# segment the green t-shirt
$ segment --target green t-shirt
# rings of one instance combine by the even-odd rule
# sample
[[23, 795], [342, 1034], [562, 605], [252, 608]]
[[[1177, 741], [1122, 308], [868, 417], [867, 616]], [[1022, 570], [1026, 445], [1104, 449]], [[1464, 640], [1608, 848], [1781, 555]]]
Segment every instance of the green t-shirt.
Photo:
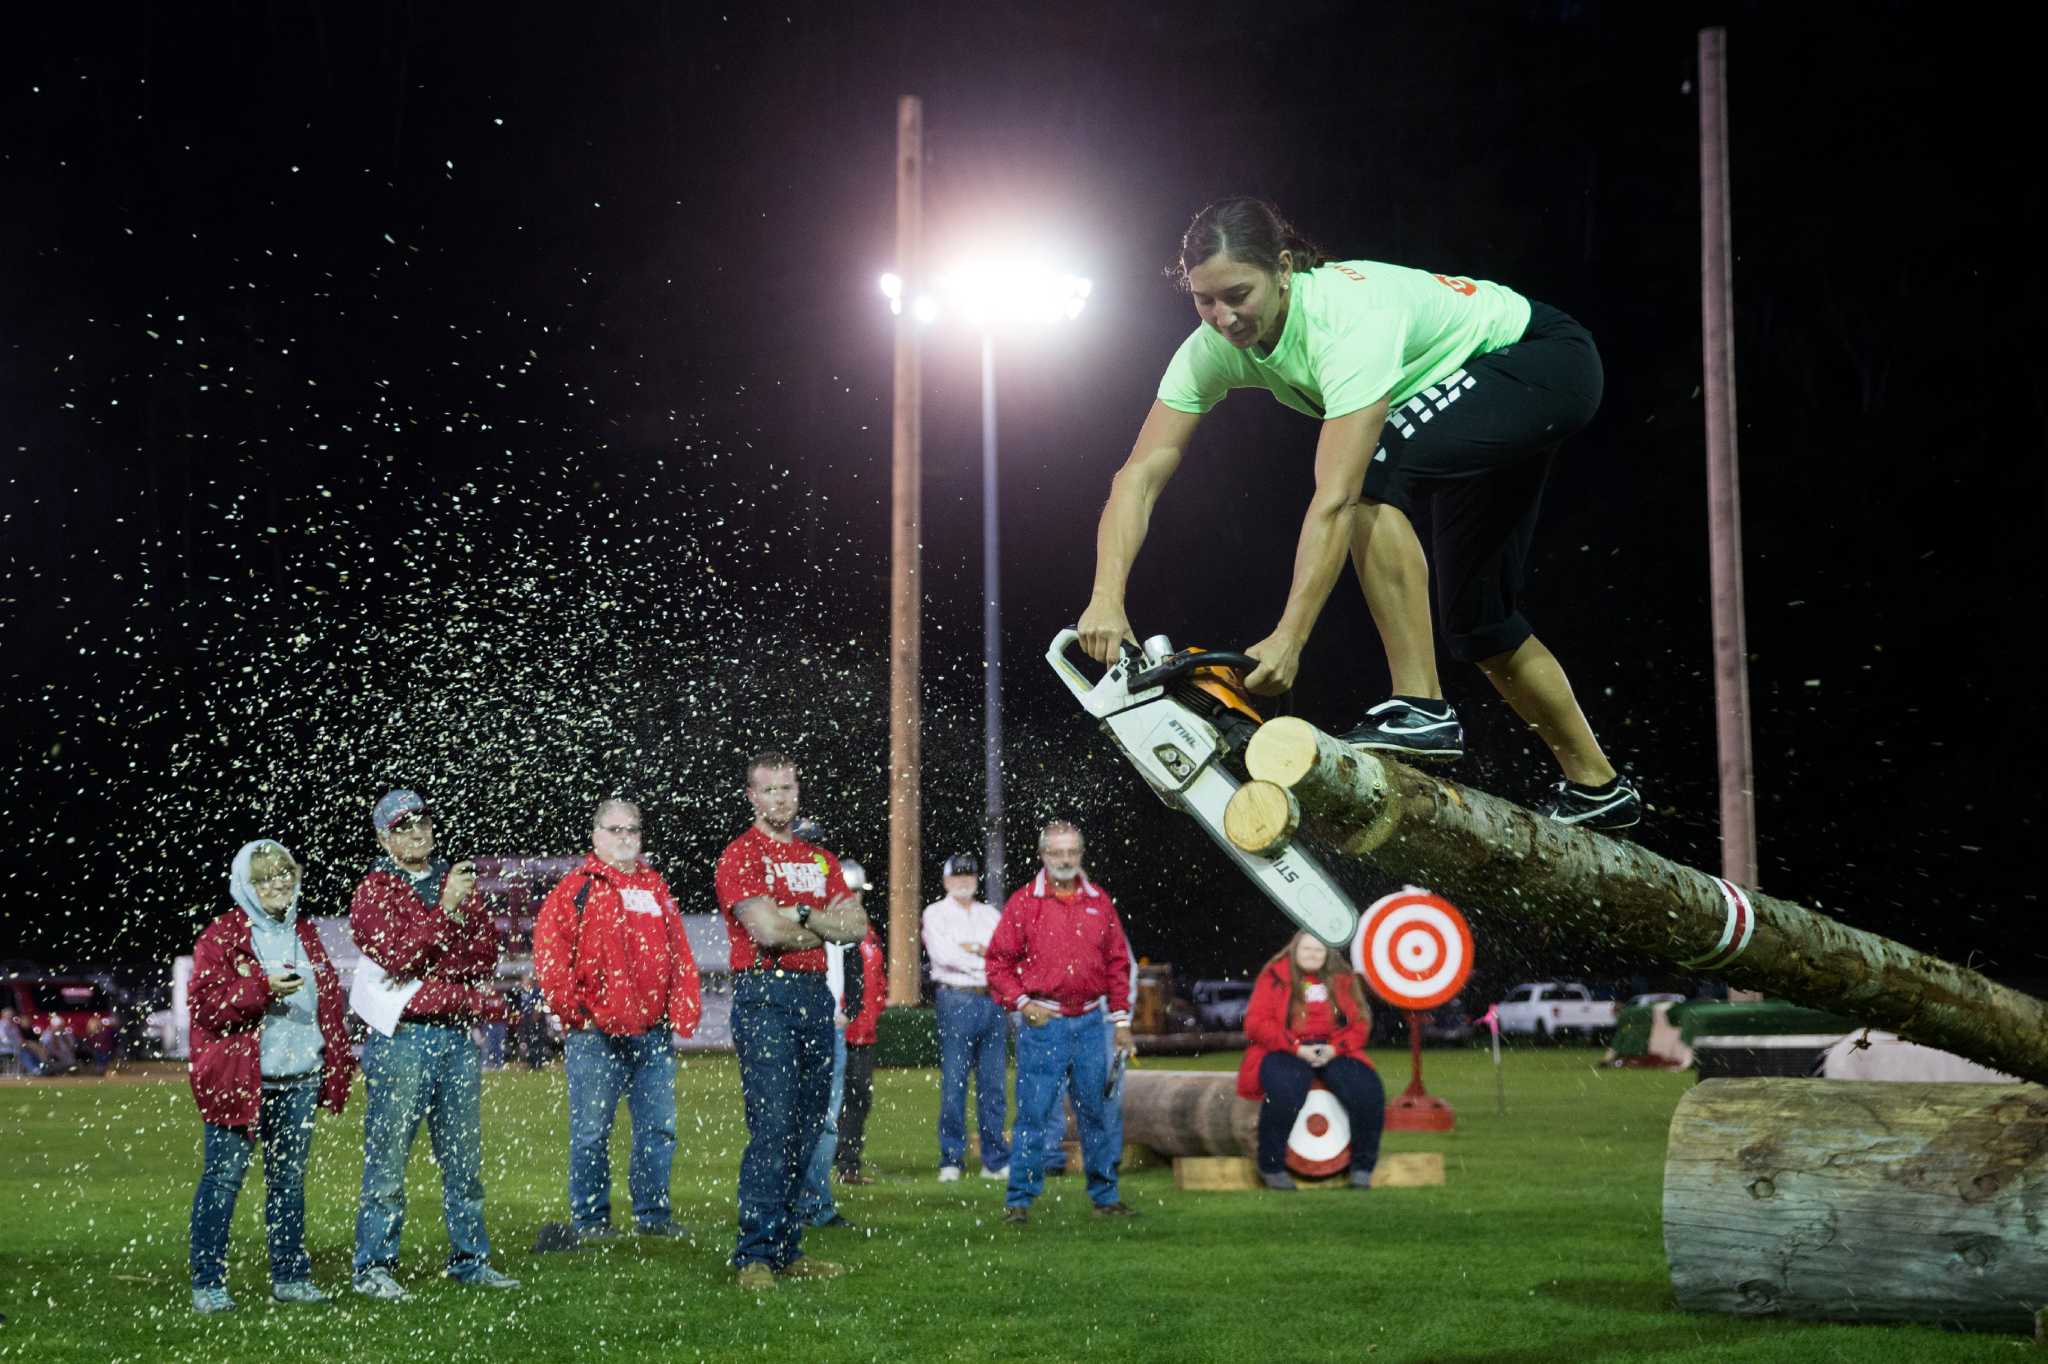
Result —
[[1202, 325], [1179, 347], [1161, 382], [1157, 398], [1167, 406], [1188, 413], [1205, 413], [1235, 388], [1267, 388], [1289, 407], [1324, 421], [1367, 408], [1384, 396], [1393, 407], [1447, 378], [1471, 358], [1519, 341], [1530, 319], [1529, 301], [1502, 285], [1362, 260], [1332, 263], [1291, 276], [1292, 300], [1282, 334], [1268, 356], [1237, 348], [1207, 324]]

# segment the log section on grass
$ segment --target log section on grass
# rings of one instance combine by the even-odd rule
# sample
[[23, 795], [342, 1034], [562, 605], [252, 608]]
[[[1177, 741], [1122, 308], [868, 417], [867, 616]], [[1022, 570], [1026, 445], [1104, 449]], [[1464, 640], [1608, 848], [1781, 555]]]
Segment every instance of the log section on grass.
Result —
[[1671, 1124], [1663, 1194], [1664, 1237], [1677, 1303], [1688, 1310], [1869, 1322], [1933, 1322], [1981, 1330], [2034, 1331], [2037, 1311], [2048, 1306], [2048, 1090], [2027, 1085], [1730, 1079], [1702, 1082], [1681, 1098]]
[[1557, 925], [1604, 943], [1624, 946], [1802, 1004], [1829, 1009], [2036, 1082], [2048, 1082], [2048, 1003], [1996, 984], [1979, 974], [1785, 901], [1728, 883], [1667, 860], [1633, 843], [1555, 822], [1500, 799], [1352, 749], [1297, 718], [1282, 718], [1262, 725], [1246, 748], [1252, 778], [1231, 800], [1224, 827], [1231, 841], [1246, 852], [1269, 855], [1285, 845], [1292, 822], [1345, 854], [1469, 905]]

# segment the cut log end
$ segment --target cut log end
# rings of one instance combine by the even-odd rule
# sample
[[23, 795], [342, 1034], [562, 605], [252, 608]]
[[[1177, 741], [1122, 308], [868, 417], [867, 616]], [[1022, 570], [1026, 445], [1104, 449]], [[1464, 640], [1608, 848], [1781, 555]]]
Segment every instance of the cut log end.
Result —
[[1247, 853], [1264, 856], [1279, 852], [1286, 847], [1300, 826], [1301, 808], [1292, 793], [1270, 782], [1255, 780], [1242, 786], [1231, 796], [1224, 813], [1224, 831], [1232, 844]]
[[1247, 768], [1254, 778], [1284, 787], [1293, 787], [1316, 766], [1318, 755], [1320, 734], [1308, 721], [1295, 717], [1282, 717], [1267, 722], [1256, 731], [1247, 748], [1245, 758]]

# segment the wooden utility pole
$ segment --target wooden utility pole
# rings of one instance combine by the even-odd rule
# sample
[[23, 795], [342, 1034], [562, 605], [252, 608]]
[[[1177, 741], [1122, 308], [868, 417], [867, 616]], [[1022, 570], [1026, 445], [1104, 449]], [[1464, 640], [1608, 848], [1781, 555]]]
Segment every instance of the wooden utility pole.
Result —
[[903, 281], [902, 306], [896, 317], [894, 368], [891, 618], [889, 939], [888, 1004], [913, 1005], [920, 1000], [919, 953], [921, 909], [921, 386], [919, 334], [914, 305], [922, 275], [922, 108], [918, 97], [902, 96], [898, 105], [896, 172], [897, 237], [896, 272]]
[[1703, 345], [1712, 618], [1722, 860], [1722, 876], [1741, 886], [1755, 886], [1757, 878], [1752, 755], [1747, 676], [1736, 421], [1730, 203], [1726, 132], [1725, 29], [1708, 27], [1698, 33]]
[[1497, 797], [1370, 756], [1294, 717], [1262, 725], [1245, 750], [1251, 780], [1232, 797], [1225, 816], [1225, 835], [1247, 854], [1274, 855], [1301, 828], [1341, 855], [1365, 858], [1387, 877], [1414, 882], [1508, 919], [1554, 923], [1600, 943], [1622, 946], [1957, 1053], [2023, 1079], [2048, 1083], [2048, 1002], [1999, 985], [1976, 973], [1801, 907], [1666, 860], [1633, 843], [1541, 817]]

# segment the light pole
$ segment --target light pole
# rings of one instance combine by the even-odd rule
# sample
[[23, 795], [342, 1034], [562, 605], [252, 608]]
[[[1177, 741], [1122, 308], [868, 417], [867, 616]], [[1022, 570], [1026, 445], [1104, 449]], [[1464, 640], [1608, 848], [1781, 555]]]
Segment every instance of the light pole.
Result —
[[[1031, 260], [973, 262], [939, 276], [936, 296], [919, 296], [911, 306], [915, 317], [927, 323], [955, 316], [979, 331], [981, 341], [984, 613], [984, 716], [985, 812], [984, 888], [990, 903], [1000, 906], [1005, 896], [1003, 819], [999, 496], [995, 334], [1014, 335], [1078, 317], [1093, 289], [1090, 280], [1063, 273]], [[894, 313], [901, 314], [905, 305], [903, 282], [896, 275], [883, 275], [880, 286]]]

